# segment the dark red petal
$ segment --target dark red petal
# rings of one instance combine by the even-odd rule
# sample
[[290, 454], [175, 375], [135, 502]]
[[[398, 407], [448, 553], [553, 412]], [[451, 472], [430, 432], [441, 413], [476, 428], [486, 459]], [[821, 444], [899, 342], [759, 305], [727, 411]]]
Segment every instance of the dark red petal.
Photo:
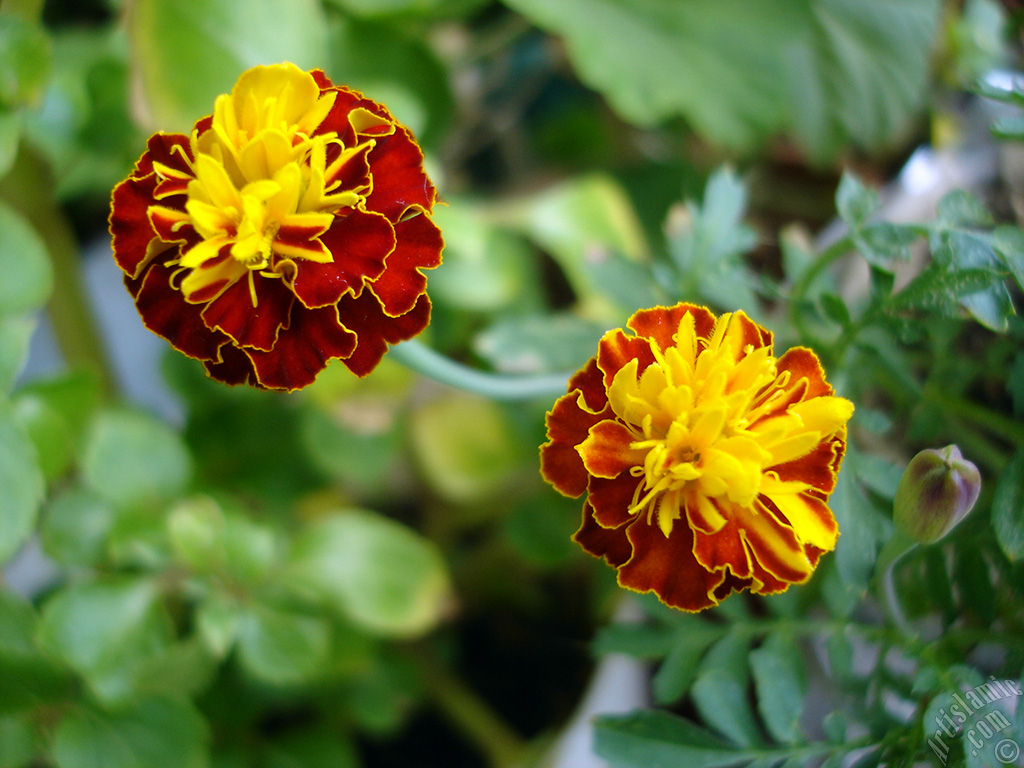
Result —
[[282, 326], [287, 327], [295, 297], [281, 279], [266, 278], [255, 274], [253, 279], [257, 295], [257, 305], [253, 307], [248, 276], [237, 280], [206, 305], [202, 312], [202, 318], [208, 327], [217, 329], [230, 336], [236, 345], [266, 351], [273, 349]]
[[269, 351], [245, 350], [252, 362], [260, 387], [293, 391], [311, 384], [331, 359], [348, 357], [356, 346], [356, 336], [340, 324], [334, 306], [309, 310], [296, 307], [289, 327], [281, 330], [273, 349]]
[[395, 233], [389, 221], [382, 216], [356, 210], [344, 217], [336, 217], [328, 231], [321, 236], [321, 240], [334, 257], [334, 262], [322, 263], [306, 260], [296, 260], [297, 273], [293, 283], [294, 294], [308, 309], [335, 305], [347, 291], [357, 298], [362, 292], [365, 282], [379, 277], [385, 271], [385, 259], [395, 247]]
[[590, 428], [604, 418], [579, 408], [577, 401], [580, 395], [576, 389], [557, 400], [546, 418], [548, 442], [540, 450], [542, 476], [564, 495], [578, 498], [586, 489], [589, 476], [575, 447], [587, 438]]
[[751, 585], [752, 578], [740, 578], [732, 574], [727, 572], [725, 580], [714, 590], [713, 595], [717, 601], [723, 600], [727, 597], [734, 591], [739, 592]]
[[741, 341], [737, 346], [737, 361], [744, 357], [748, 346], [755, 349], [772, 345], [772, 334], [749, 318], [746, 314], [737, 312], [732, 315], [729, 320], [733, 335], [739, 330]]
[[691, 313], [694, 317], [697, 338], [705, 338], [710, 335], [716, 319], [714, 314], [704, 307], [686, 303], [681, 303], [671, 307], [660, 306], [638, 311], [627, 321], [627, 326], [639, 336], [654, 340], [662, 350], [675, 346], [676, 342], [672, 338], [684, 316]]
[[583, 396], [586, 408], [595, 413], [602, 412], [608, 405], [607, 392], [603, 380], [603, 376], [597, 365], [596, 358], [590, 358], [586, 365], [570, 378], [568, 384], [568, 391], [572, 391], [578, 389]]
[[589, 503], [585, 503], [583, 509], [583, 515], [581, 527], [572, 537], [586, 552], [598, 557], [602, 557], [611, 565], [617, 568], [627, 561], [633, 554], [632, 546], [626, 534], [626, 526], [613, 529], [601, 527], [594, 519], [593, 510]]
[[136, 169], [132, 175], [138, 177], [152, 173], [154, 163], [159, 163], [182, 172], [192, 173], [189, 162], [193, 160], [189, 137], [182, 134], [166, 133], [158, 133], [152, 135], [147, 142], [147, 149], [136, 165]]
[[807, 382], [808, 388], [804, 399], [833, 394], [832, 387], [825, 381], [824, 371], [818, 358], [814, 352], [809, 349], [801, 347], [789, 349], [777, 362], [777, 368], [779, 372], [787, 371], [791, 372], [790, 386], [804, 378]]
[[642, 466], [648, 449], [635, 449], [631, 447], [636, 438], [632, 432], [616, 419], [606, 419], [595, 424], [590, 430], [587, 438], [578, 448], [587, 471], [596, 477], [613, 478], [635, 466]]
[[373, 190], [366, 200], [366, 209], [382, 213], [394, 222], [411, 206], [420, 206], [428, 211], [432, 210], [436, 195], [436, 190], [423, 169], [423, 156], [421, 150], [405, 128], [396, 124], [396, 131], [392, 135], [378, 139], [377, 144], [368, 156], [373, 179]]
[[427, 278], [419, 270], [435, 268], [441, 264], [441, 253], [444, 243], [439, 229], [426, 213], [421, 212], [397, 222], [394, 227], [396, 241], [395, 250], [387, 257], [385, 272], [372, 284], [372, 289], [381, 301], [387, 315], [398, 316], [411, 310], [419, 296], [426, 291]]
[[346, 147], [352, 147], [359, 143], [349, 121], [349, 113], [357, 107], [364, 107], [376, 114], [387, 113], [381, 107], [374, 102], [363, 98], [361, 94], [343, 86], [333, 86], [325, 76], [313, 74], [322, 90], [333, 89], [336, 93], [335, 102], [328, 114], [318, 127], [314, 130], [313, 135], [319, 135], [334, 132]]
[[725, 571], [708, 572], [693, 555], [693, 533], [687, 525], [674, 525], [670, 537], [665, 537], [659, 527], [648, 525], [641, 515], [637, 520], [627, 527], [627, 534], [633, 549], [633, 557], [619, 568], [619, 585], [638, 592], [655, 592], [661, 601], [670, 606], [688, 611], [698, 611], [716, 604], [713, 593], [725, 581]]
[[616, 373], [627, 363], [633, 359], [638, 359], [637, 377], [641, 374], [655, 359], [649, 343], [646, 339], [634, 336], [627, 336], [621, 329], [616, 329], [605, 334], [599, 343], [598, 352], [596, 358], [598, 366], [603, 373], [603, 380], [605, 388], [610, 385]]
[[642, 482], [642, 478], [637, 478], [625, 473], [613, 479], [593, 477], [589, 480], [587, 499], [593, 509], [593, 516], [598, 524], [606, 528], [616, 528], [635, 518], [628, 510], [635, 498], [638, 485]]
[[359, 298], [345, 298], [338, 304], [338, 316], [343, 325], [355, 333], [358, 339], [355, 351], [343, 361], [352, 372], [361, 377], [365, 376], [373, 370], [386, 352], [389, 345], [415, 337], [429, 324], [431, 305], [426, 294], [421, 295], [411, 311], [397, 318], [390, 317], [385, 314], [376, 296], [369, 291], [364, 291]]
[[[741, 532], [728, 509], [723, 510], [717, 505], [728, 521], [723, 527], [714, 533], [708, 534], [698, 530], [694, 532], [693, 554], [705, 569], [714, 570], [728, 567], [731, 573], [741, 578], [748, 578], [751, 574], [750, 557]], [[673, 527], [673, 536], [677, 526], [686, 520], [678, 520]]]
[[221, 361], [211, 361], [203, 362], [208, 374], [213, 379], [232, 386], [242, 385], [259, 386], [254, 367], [249, 357], [241, 350], [228, 343], [221, 347]]
[[835, 486], [837, 468], [836, 453], [842, 451], [845, 444], [841, 439], [822, 442], [806, 455], [792, 461], [768, 468], [777, 473], [781, 481], [798, 481], [806, 483], [826, 494], [831, 493]]
[[130, 177], [116, 186], [113, 192], [109, 228], [112, 238], [114, 257], [119, 267], [130, 277], [137, 278], [146, 261], [147, 251], [150, 241], [157, 236], [148, 217], [148, 207], [154, 203], [152, 196], [156, 183], [156, 175], [148, 175], [141, 178]]
[[[356, 190], [364, 193], [371, 185], [371, 169], [368, 157], [371, 148], [368, 144], [356, 154], [348, 158], [342, 166], [325, 179], [325, 186], [338, 185], [332, 192], [339, 192], [345, 190]], [[327, 148], [326, 163], [329, 168], [341, 151], [337, 145], [332, 144]]]
[[135, 297], [136, 305], [145, 325], [151, 330], [169, 341], [174, 347], [188, 356], [203, 360], [217, 360], [219, 347], [227, 341], [227, 337], [218, 331], [210, 330], [203, 321], [201, 315], [201, 306], [187, 303], [180, 291], [172, 286], [170, 281], [175, 269], [155, 262], [140, 280], [132, 281], [125, 279], [126, 287]]

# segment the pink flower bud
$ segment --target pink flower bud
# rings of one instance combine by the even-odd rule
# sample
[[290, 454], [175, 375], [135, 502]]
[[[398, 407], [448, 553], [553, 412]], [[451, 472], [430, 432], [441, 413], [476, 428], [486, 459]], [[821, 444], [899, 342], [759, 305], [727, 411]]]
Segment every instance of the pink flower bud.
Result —
[[918, 542], [928, 544], [940, 540], [968, 514], [977, 500], [981, 486], [980, 472], [973, 463], [964, 459], [958, 447], [952, 444], [942, 449], [924, 449], [910, 461], [899, 482], [894, 501], [894, 520], [898, 528]]

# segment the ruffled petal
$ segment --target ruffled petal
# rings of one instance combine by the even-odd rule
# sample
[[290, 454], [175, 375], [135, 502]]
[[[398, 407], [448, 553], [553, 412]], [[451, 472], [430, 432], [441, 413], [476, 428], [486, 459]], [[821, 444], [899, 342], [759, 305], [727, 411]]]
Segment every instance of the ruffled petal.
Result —
[[429, 299], [425, 294], [420, 296], [412, 310], [397, 318], [388, 317], [376, 296], [369, 291], [365, 291], [357, 298], [343, 300], [338, 306], [339, 318], [344, 325], [355, 333], [358, 338], [358, 344], [354, 352], [344, 360], [345, 365], [358, 376], [365, 376], [373, 370], [386, 352], [389, 344], [395, 344], [418, 335], [429, 323], [431, 307]]
[[770, 573], [777, 578], [790, 583], [800, 583], [806, 580], [813, 570], [813, 566], [809, 561], [806, 553], [797, 536], [789, 526], [778, 519], [770, 509], [762, 503], [756, 501], [753, 509], [734, 507], [736, 525], [741, 531], [750, 551], [751, 557]]
[[428, 211], [432, 210], [436, 195], [436, 190], [422, 169], [423, 155], [419, 147], [405, 128], [379, 140], [369, 156], [373, 179], [373, 189], [366, 201], [366, 209], [382, 213], [395, 222], [409, 207], [418, 206]]
[[225, 335], [207, 328], [201, 317], [201, 307], [184, 302], [179, 290], [172, 285], [175, 269], [155, 262], [140, 279], [134, 282], [125, 276], [126, 285], [135, 298], [136, 305], [146, 327], [169, 341], [172, 346], [188, 356], [202, 360], [217, 360], [219, 348], [228, 340]]
[[686, 303], [682, 303], [671, 307], [660, 306], [638, 311], [628, 320], [627, 327], [633, 330], [638, 336], [652, 340], [663, 350], [675, 346], [674, 337], [685, 315], [693, 315], [697, 337], [706, 338], [711, 332], [715, 323], [715, 316], [705, 307]]
[[647, 451], [634, 449], [629, 446], [635, 439], [632, 433], [619, 422], [612, 420], [605, 420], [596, 424], [591, 428], [587, 437], [577, 448], [586, 469], [592, 476], [602, 478], [614, 478], [631, 467], [642, 465]]
[[837, 524], [833, 515], [825, 503], [819, 499], [804, 493], [779, 493], [768, 496], [762, 494], [760, 502], [781, 514], [782, 519], [786, 520], [801, 541], [809, 543], [822, 550], [829, 551], [834, 548], [839, 534]]
[[395, 238], [393, 227], [383, 216], [354, 211], [350, 215], [337, 218], [321, 239], [333, 256], [331, 263], [299, 262], [293, 286], [296, 297], [309, 309], [337, 304], [346, 292], [357, 298], [361, 294], [365, 283], [378, 277], [385, 271], [385, 260], [394, 248]]
[[587, 501], [591, 504], [595, 521], [603, 528], [616, 528], [634, 519], [635, 515], [629, 514], [629, 509], [634, 502], [641, 480], [628, 474], [623, 474], [613, 479], [593, 477], [589, 480]]
[[656, 361], [647, 339], [627, 335], [620, 330], [616, 329], [605, 334], [599, 343], [596, 359], [599, 368], [603, 374], [603, 381], [606, 388], [610, 386], [617, 372], [632, 360], [637, 360], [637, 373], [638, 377], [650, 365]]
[[247, 349], [246, 354], [251, 359], [259, 385], [266, 388], [291, 391], [310, 385], [331, 359], [349, 357], [356, 346], [356, 335], [339, 322], [335, 307], [324, 308], [295, 312], [290, 325], [287, 329], [282, 329], [272, 350], [266, 351]]
[[158, 236], [151, 224], [147, 210], [152, 201], [152, 196], [156, 181], [155, 176], [149, 175], [141, 178], [130, 177], [115, 187], [112, 197], [112, 207], [109, 223], [109, 229], [112, 236], [113, 253], [118, 266], [131, 278], [137, 277], [148, 260], [150, 242]]
[[258, 386], [258, 381], [252, 361], [246, 353], [230, 344], [226, 344], [220, 349], [221, 360], [204, 361], [204, 365], [209, 376], [214, 379], [231, 386], [245, 385]]
[[627, 534], [633, 550], [633, 557], [618, 569], [618, 583], [625, 588], [642, 593], [654, 592], [664, 604], [686, 611], [699, 611], [717, 604], [713, 593], [725, 579], [725, 571], [707, 571], [693, 555], [693, 533], [685, 526], [675, 526], [670, 536], [666, 538], [659, 528], [647, 524], [640, 519], [627, 526]]
[[832, 388], [825, 380], [824, 370], [817, 356], [812, 350], [801, 347], [796, 347], [789, 350], [777, 360], [777, 368], [780, 373], [787, 372], [791, 375], [791, 386], [802, 379], [807, 381], [807, 389], [804, 397], [808, 399], [832, 394]]
[[411, 310], [419, 296], [426, 291], [427, 277], [419, 270], [435, 268], [440, 265], [443, 242], [439, 229], [424, 211], [413, 208], [394, 227], [396, 244], [393, 252], [387, 257], [386, 268], [382, 275], [372, 283], [371, 288], [381, 301], [386, 314], [390, 316], [399, 316]]
[[548, 442], [541, 446], [541, 473], [561, 494], [577, 498], [586, 490], [588, 475], [576, 447], [585, 440], [591, 427], [602, 418], [578, 407], [577, 401], [581, 396], [578, 390], [574, 390], [558, 399], [546, 417]]
[[587, 552], [597, 557], [603, 557], [612, 567], [619, 567], [633, 556], [633, 550], [632, 545], [628, 538], [625, 525], [613, 529], [602, 527], [595, 520], [592, 507], [586, 502], [583, 509], [583, 519], [580, 529], [571, 537]]
[[[274, 348], [281, 328], [288, 326], [294, 297], [282, 280], [254, 276], [237, 280], [206, 305], [201, 316], [209, 328], [219, 330], [231, 337], [236, 345], [268, 352]], [[251, 291], [256, 291], [257, 302], [253, 307]]]

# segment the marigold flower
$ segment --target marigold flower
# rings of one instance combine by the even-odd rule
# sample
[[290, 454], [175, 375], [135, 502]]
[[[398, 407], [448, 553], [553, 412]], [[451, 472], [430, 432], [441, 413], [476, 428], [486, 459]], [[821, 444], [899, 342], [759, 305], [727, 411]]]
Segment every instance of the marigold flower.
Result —
[[561, 493], [575, 498], [586, 492], [582, 526], [573, 537], [585, 550], [616, 567], [620, 586], [639, 592], [654, 592], [665, 604], [688, 611], [699, 611], [746, 587], [758, 594], [776, 593], [808, 579], [823, 552], [834, 549], [839, 531], [826, 502], [833, 488], [846, 445], [846, 424], [853, 412], [852, 402], [834, 395], [817, 358], [808, 348], [794, 348], [778, 359], [773, 356], [772, 335], [739, 311], [716, 318], [708, 309], [687, 303], [638, 311], [627, 323], [632, 335], [619, 328], [604, 334], [595, 357], [569, 380], [568, 389], [547, 415], [548, 442], [541, 447], [542, 475]]
[[370, 373], [391, 345], [418, 334], [429, 322], [430, 308], [423, 271], [440, 265], [443, 241], [430, 216], [437, 192], [422, 167], [423, 154], [411, 135], [383, 106], [331, 81], [320, 71], [307, 72], [289, 63], [251, 68], [240, 76], [231, 94], [217, 97], [212, 115], [198, 120], [190, 135], [156, 133], [128, 178], [114, 189], [110, 224], [115, 259], [146, 326], [184, 353], [203, 362], [211, 377], [230, 384], [248, 383], [259, 388], [293, 390], [309, 385], [330, 359], [339, 358], [359, 377]]

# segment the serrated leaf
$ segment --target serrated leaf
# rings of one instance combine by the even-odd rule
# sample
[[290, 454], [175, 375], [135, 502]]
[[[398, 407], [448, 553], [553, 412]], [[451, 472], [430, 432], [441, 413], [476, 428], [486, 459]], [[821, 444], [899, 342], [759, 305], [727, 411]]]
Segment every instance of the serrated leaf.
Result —
[[863, 226], [878, 207], [879, 203], [878, 192], [867, 187], [855, 176], [848, 172], [843, 175], [837, 188], [835, 201], [838, 214], [843, 221], [853, 229]]
[[935, 222], [938, 226], [951, 228], [960, 227], [990, 227], [993, 222], [992, 215], [978, 198], [971, 191], [959, 189], [950, 192], [943, 196], [937, 205]]
[[625, 716], [598, 718], [595, 722], [594, 750], [602, 758], [619, 768], [720, 768], [746, 763], [757, 755], [749, 751], [732, 745], [704, 729], [687, 720], [660, 710], [648, 710]]
[[714, 644], [708, 652], [691, 689], [691, 696], [698, 711], [705, 722], [735, 743], [749, 747], [761, 741], [760, 733], [747, 696], [747, 688], [749, 677], [747, 663], [750, 639], [741, 633], [730, 633]]
[[229, 92], [242, 71], [255, 65], [290, 61], [305, 69], [326, 67], [326, 23], [321, 4], [315, 0], [140, 0], [132, 5], [128, 28], [136, 76], [136, 92], [140, 95], [147, 122], [153, 128], [187, 133], [195, 121], [212, 113], [215, 97]]
[[797, 743], [801, 738], [800, 720], [802, 716], [807, 688], [805, 662], [795, 637], [779, 632], [770, 635], [760, 647], [750, 653], [750, 664], [757, 694], [758, 711], [768, 731], [775, 740], [788, 744]]
[[991, 511], [991, 522], [998, 542], [1006, 557], [1014, 563], [1024, 557], [1024, 448], [1017, 451], [999, 475], [993, 497]]
[[708, 646], [722, 634], [716, 627], [689, 626], [676, 631], [671, 648], [652, 679], [652, 689], [657, 703], [662, 704], [674, 703], [688, 691], [697, 673], [700, 661]]
[[911, 310], [930, 310], [951, 317], [957, 317], [960, 299], [984, 291], [1001, 284], [1002, 275], [990, 269], [978, 268], [950, 271], [938, 263], [933, 262], [897, 294], [891, 297], [887, 303], [887, 309], [892, 312], [901, 312]]
[[35, 449], [18, 424], [12, 409], [6, 398], [0, 395], [0, 490], [0, 563], [5, 562], [19, 549], [34, 529], [37, 514], [45, 492], [44, 478], [38, 462]]

